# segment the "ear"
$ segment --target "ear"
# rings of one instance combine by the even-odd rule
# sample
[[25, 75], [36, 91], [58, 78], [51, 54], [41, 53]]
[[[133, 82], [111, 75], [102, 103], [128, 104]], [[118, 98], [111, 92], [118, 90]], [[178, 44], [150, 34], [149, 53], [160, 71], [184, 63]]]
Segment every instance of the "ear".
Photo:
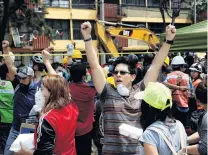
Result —
[[131, 77], [131, 81], [133, 82], [135, 80], [136, 76], [136, 74], [132, 74]]

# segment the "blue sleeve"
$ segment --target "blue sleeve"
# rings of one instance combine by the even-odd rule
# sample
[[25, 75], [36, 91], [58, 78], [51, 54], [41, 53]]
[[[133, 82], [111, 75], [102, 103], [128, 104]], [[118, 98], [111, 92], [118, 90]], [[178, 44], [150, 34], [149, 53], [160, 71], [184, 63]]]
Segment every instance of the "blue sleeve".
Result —
[[194, 92], [194, 87], [193, 87], [191, 78], [189, 76], [189, 80], [188, 87], [193, 94]]
[[159, 147], [159, 143], [160, 139], [159, 141], [159, 135], [157, 133], [153, 133], [153, 132], [149, 130], [145, 130], [144, 132], [139, 139], [139, 140], [143, 147], [144, 142], [145, 143], [149, 144], [157, 148]]

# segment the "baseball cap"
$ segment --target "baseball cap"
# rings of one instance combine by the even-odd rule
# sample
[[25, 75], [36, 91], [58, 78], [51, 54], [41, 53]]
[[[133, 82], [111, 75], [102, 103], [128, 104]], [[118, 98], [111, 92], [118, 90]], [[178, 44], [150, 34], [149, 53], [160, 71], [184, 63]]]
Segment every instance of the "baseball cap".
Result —
[[[134, 98], [137, 99], [142, 99], [147, 103], [153, 107], [162, 111], [169, 107], [172, 107], [172, 97], [170, 89], [168, 88], [164, 85], [160, 83], [156, 83], [150, 82], [144, 91], [139, 92], [134, 95]], [[169, 103], [168, 101], [169, 99]]]
[[18, 70], [17, 76], [21, 77], [22, 78], [26, 78], [24, 77], [30, 76], [34, 77], [34, 73], [33, 69], [27, 66], [23, 66], [25, 67], [20, 67]]

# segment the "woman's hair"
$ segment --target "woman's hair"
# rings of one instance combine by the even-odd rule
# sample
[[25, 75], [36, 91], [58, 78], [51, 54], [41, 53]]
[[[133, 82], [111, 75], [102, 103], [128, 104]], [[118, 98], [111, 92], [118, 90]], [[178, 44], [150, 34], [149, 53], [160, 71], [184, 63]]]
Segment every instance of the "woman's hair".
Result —
[[131, 74], [137, 74], [137, 70], [136, 65], [138, 61], [138, 59], [136, 55], [132, 54], [131, 54], [127, 56], [122, 56], [117, 58], [113, 64], [115, 70], [115, 67], [119, 64], [124, 64], [128, 65], [128, 70], [129, 70]]
[[[166, 109], [162, 111], [159, 109], [157, 109], [151, 106], [143, 100], [142, 101], [141, 106], [141, 110], [142, 114], [140, 118], [140, 122], [143, 129], [144, 130], [150, 125], [156, 121], [165, 121], [165, 120], [167, 116], [171, 118], [172, 118], [171, 112], [171, 108], [166, 108]], [[166, 101], [169, 102], [169, 101], [170, 100]]]
[[48, 100], [43, 110], [44, 113], [52, 109], [62, 108], [63, 107], [70, 103], [70, 98], [69, 87], [67, 81], [66, 82], [65, 78], [61, 77], [58, 75], [46, 75], [42, 80], [42, 84], [47, 88], [50, 93], [49, 99]]

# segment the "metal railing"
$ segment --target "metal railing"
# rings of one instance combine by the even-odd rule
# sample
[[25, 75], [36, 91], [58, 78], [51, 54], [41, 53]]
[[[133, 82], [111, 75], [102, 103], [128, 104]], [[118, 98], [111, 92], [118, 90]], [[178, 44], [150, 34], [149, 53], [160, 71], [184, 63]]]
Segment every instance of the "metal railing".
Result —
[[52, 0], [54, 1], [47, 0], [43, 0], [43, 5], [45, 5], [47, 7], [56, 7], [65, 8], [69, 8], [70, 6], [69, 0]]

